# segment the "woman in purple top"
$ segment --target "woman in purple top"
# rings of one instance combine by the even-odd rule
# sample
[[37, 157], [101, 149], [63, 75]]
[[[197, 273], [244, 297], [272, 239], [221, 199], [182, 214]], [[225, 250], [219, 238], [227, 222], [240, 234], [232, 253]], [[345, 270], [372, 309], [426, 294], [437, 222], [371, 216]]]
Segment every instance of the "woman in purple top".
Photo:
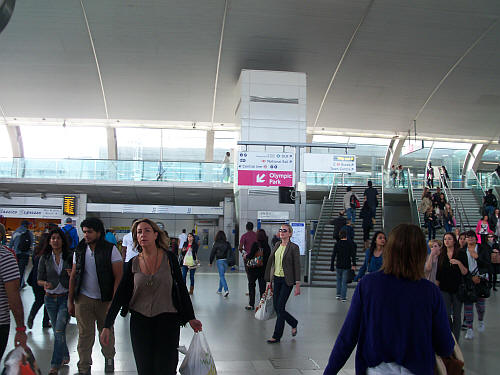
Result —
[[356, 374], [405, 374], [434, 375], [435, 355], [450, 356], [454, 346], [445, 306], [438, 287], [424, 278], [424, 266], [427, 254], [427, 248], [423, 232], [417, 225], [401, 224], [391, 232], [383, 254], [383, 265], [381, 271], [372, 273], [363, 277], [356, 288], [348, 314], [331, 354], [324, 375], [337, 374], [344, 365], [357, 345], [356, 360]]

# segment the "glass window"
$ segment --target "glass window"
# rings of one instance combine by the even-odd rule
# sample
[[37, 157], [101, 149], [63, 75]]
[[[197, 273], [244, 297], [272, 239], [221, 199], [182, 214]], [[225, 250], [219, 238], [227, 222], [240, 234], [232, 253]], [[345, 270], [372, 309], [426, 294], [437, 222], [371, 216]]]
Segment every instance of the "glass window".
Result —
[[223, 160], [226, 152], [236, 149], [238, 136], [237, 132], [231, 131], [214, 131], [214, 153], [213, 160], [216, 161]]
[[187, 130], [167, 129], [163, 129], [163, 160], [182, 161], [190, 160], [191, 161], [204, 161], [205, 157], [206, 139], [206, 131], [200, 130]]
[[145, 128], [117, 128], [116, 131], [118, 158], [120, 160], [160, 160], [161, 153], [162, 135], [161, 129]]
[[0, 157], [3, 158], [9, 158], [13, 156], [12, 154], [12, 150], [10, 140], [7, 129], [5, 125], [0, 125]]
[[21, 126], [21, 131], [25, 157], [28, 158], [59, 158], [92, 159], [107, 158], [107, 138], [106, 129], [102, 127], [70, 127], [33, 125], [35, 126]]

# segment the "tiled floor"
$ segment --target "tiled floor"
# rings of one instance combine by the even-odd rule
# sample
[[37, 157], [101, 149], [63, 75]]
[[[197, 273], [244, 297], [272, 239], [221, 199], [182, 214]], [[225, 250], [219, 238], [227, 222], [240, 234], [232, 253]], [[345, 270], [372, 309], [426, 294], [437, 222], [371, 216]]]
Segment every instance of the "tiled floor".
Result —
[[[241, 274], [228, 274], [230, 294], [227, 299], [214, 293], [218, 286], [218, 275], [208, 273], [198, 273], [196, 277], [196, 285], [193, 300], [197, 317], [204, 324], [204, 331], [214, 357], [219, 375], [241, 374], [246, 375], [315, 375], [322, 374], [334, 342], [347, 312], [349, 304], [336, 301], [332, 289], [303, 287], [301, 296], [295, 297], [291, 296], [286, 308], [299, 320], [298, 335], [293, 338], [290, 333], [290, 327], [286, 326], [285, 335], [280, 344], [268, 345], [265, 340], [271, 336], [274, 326], [274, 320], [265, 322], [254, 320], [253, 313], [243, 310], [247, 302], [246, 291], [246, 276]], [[480, 334], [475, 332], [476, 338], [472, 341], [461, 340], [461, 346], [466, 359], [467, 374], [494, 375], [500, 373], [500, 301], [494, 294], [487, 302], [486, 321], [486, 332]], [[116, 338], [116, 350], [115, 365], [117, 374], [135, 374], [135, 364], [131, 348], [128, 325], [128, 318], [118, 317], [115, 324]], [[41, 330], [41, 310], [35, 320], [34, 330], [29, 331], [29, 343], [45, 375], [48, 370], [52, 351], [53, 339], [51, 330]], [[67, 334], [71, 357], [70, 366], [62, 369], [60, 374], [71, 374], [76, 371], [78, 356], [76, 352], [77, 334], [76, 320], [72, 319], [68, 327]], [[92, 370], [93, 375], [103, 374], [103, 358], [96, 340], [93, 355], [94, 363]], [[29, 311], [33, 297], [31, 289], [27, 288], [22, 291], [25, 311]], [[188, 346], [193, 334], [189, 327], [181, 330], [181, 345]], [[341, 374], [354, 374], [354, 352]], [[8, 351], [13, 344], [10, 337]]]

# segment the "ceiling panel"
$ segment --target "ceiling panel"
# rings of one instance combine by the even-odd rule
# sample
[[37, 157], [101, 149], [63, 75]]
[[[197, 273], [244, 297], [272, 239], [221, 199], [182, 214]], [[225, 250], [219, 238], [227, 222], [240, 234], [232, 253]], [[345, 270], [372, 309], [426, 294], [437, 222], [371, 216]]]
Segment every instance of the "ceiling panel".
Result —
[[[429, 95], [450, 68], [492, 22], [500, 17], [500, 0], [420, 0], [416, 3], [387, 0], [374, 2], [338, 73], [320, 116], [317, 131], [323, 128], [338, 131], [378, 131], [392, 134], [406, 129]], [[111, 118], [162, 121], [210, 121], [219, 42], [225, 0], [202, 1], [190, 0], [84, 0], [98, 57]], [[253, 0], [229, 0], [222, 53], [215, 116], [216, 122], [233, 122], [238, 97], [235, 88], [241, 69], [287, 70], [307, 73], [307, 126], [313, 125], [332, 74], [354, 30], [369, 4], [370, 0]], [[0, 37], [0, 103], [8, 117], [106, 118], [96, 67], [79, 1], [55, 0], [47, 1], [25, 0], [17, 3], [13, 18]], [[497, 139], [500, 95], [500, 70], [499, 57], [500, 27], [498, 23], [449, 76], [422, 113], [418, 121], [419, 134], [426, 135], [454, 133], [464, 138], [471, 136]]]

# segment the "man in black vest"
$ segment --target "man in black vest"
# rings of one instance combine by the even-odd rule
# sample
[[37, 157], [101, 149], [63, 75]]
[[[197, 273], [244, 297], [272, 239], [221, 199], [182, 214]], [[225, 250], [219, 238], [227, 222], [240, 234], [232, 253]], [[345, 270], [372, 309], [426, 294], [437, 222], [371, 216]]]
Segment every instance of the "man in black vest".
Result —
[[[68, 299], [68, 311], [72, 316], [76, 316], [79, 332], [78, 345], [77, 349], [79, 354], [78, 375], [90, 375], [92, 360], [91, 356], [95, 338], [95, 323], [100, 333], [103, 328], [106, 314], [122, 275], [122, 258], [117, 248], [112, 244], [104, 240], [105, 232], [103, 222], [96, 218], [88, 218], [81, 222], [81, 227], [84, 234], [84, 240], [80, 241], [73, 256], [73, 265], [70, 280]], [[108, 346], [101, 345], [102, 351], [105, 358], [105, 373], [114, 372], [114, 358], [115, 352], [113, 331]]]

